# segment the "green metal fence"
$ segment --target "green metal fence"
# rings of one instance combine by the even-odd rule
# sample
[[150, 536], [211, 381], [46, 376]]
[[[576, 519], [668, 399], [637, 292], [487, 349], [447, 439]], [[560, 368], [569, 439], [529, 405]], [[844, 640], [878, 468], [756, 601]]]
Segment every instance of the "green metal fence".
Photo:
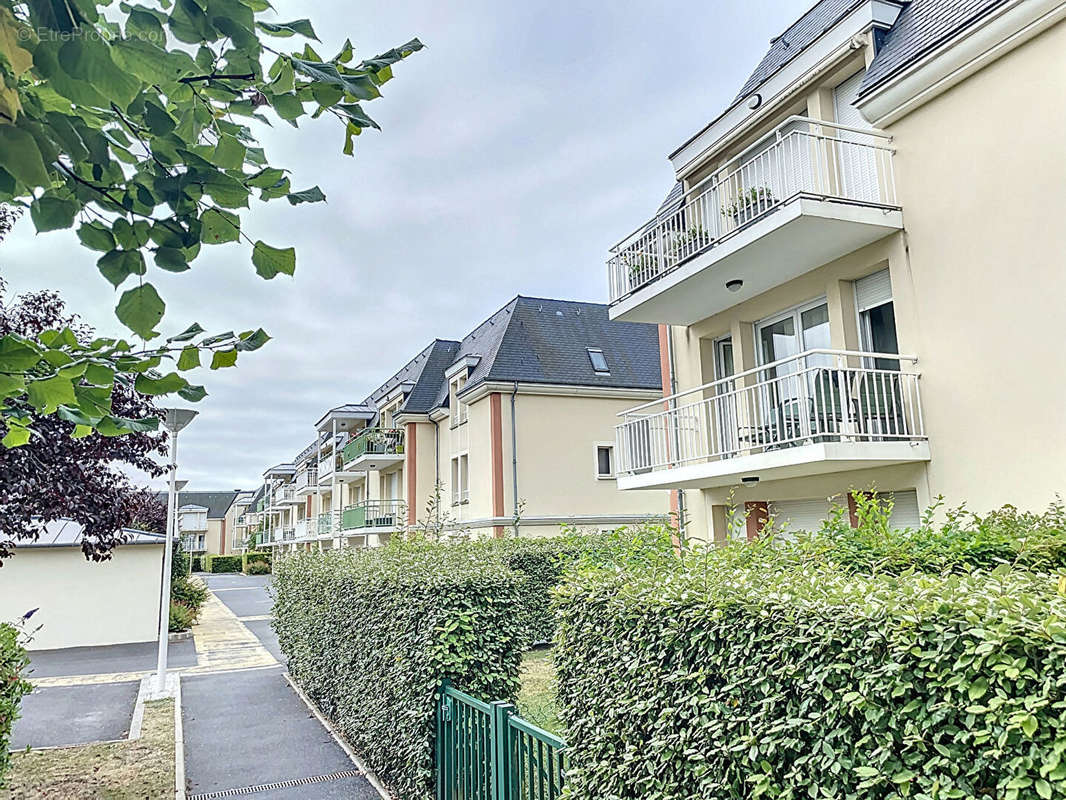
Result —
[[442, 686], [437, 712], [436, 739], [436, 800], [557, 800], [562, 794], [566, 762], [566, 746], [564, 741], [518, 717], [514, 705], [502, 702], [486, 703], [456, 689], [446, 680]]

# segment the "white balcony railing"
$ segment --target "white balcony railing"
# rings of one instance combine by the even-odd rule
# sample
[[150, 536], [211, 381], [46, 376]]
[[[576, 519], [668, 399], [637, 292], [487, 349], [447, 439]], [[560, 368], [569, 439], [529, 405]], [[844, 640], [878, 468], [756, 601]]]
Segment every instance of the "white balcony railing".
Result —
[[312, 487], [317, 484], [318, 476], [317, 468], [313, 466], [307, 466], [295, 475], [293, 484], [294, 490], [298, 491], [303, 488]]
[[319, 461], [317, 469], [317, 477], [319, 481], [332, 475], [336, 467], [336, 455], [332, 453]]
[[612, 303], [653, 281], [691, 257], [720, 244], [752, 222], [800, 195], [876, 206], [896, 207], [891, 140], [879, 131], [857, 129], [802, 117], [792, 117], [775, 130], [773, 144], [730, 171], [715, 174], [688, 190], [679, 201], [666, 208], [611, 250], [608, 264], [610, 299]]
[[623, 422], [615, 427], [620, 474], [635, 474], [754, 454], [812, 443], [845, 442], [926, 441], [920, 400], [919, 373], [911, 370], [918, 360], [913, 356], [834, 350], [812, 350], [622, 412]]

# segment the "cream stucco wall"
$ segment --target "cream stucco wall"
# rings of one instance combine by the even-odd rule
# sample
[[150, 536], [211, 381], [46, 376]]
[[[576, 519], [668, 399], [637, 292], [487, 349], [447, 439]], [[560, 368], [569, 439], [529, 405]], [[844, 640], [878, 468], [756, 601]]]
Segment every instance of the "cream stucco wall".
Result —
[[0, 620], [11, 622], [33, 608], [40, 608], [31, 619], [30, 627], [42, 626], [28, 647], [33, 650], [151, 641], [157, 636], [159, 594], [163, 548], [161, 544], [117, 546], [111, 559], [100, 563], [86, 561], [79, 547], [26, 547], [18, 549], [15, 556], [5, 563], [0, 581]]
[[692, 326], [674, 328], [676, 378], [682, 391], [713, 380], [712, 340], [731, 333], [737, 372], [755, 366], [753, 322], [823, 295], [828, 301], [833, 348], [859, 347], [852, 281], [883, 268], [890, 268], [900, 353], [918, 355], [924, 419], [933, 458], [928, 463], [761, 483], [757, 487], [686, 491], [685, 500], [691, 535], [703, 538], [710, 530], [714, 506], [724, 504], [732, 492], [734, 502], [825, 497], [855, 488], [916, 489], [921, 507], [941, 493], [948, 502], [983, 512], [1006, 503], [1040, 510], [1066, 487], [1066, 416], [1061, 411], [1066, 389], [1062, 303], [1066, 293], [1065, 160], [1062, 131], [1066, 129], [1066, 24], [1060, 23], [889, 127], [897, 153], [893, 165], [906, 229]]

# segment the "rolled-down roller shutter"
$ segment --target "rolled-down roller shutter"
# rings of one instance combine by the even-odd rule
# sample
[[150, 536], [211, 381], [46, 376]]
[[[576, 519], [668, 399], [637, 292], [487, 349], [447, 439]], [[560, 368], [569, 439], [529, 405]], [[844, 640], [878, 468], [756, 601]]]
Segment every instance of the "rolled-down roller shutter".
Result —
[[770, 503], [770, 510], [775, 522], [775, 529], [779, 531], [783, 530], [785, 535], [801, 531], [814, 531], [820, 529], [823, 521], [828, 516], [829, 504], [827, 498], [815, 498], [799, 500], [777, 501]]

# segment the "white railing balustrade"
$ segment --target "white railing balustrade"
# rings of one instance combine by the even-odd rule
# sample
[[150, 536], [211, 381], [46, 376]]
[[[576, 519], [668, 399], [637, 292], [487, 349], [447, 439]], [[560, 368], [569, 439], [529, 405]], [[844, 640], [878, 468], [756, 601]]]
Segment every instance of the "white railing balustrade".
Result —
[[925, 441], [926, 437], [920, 402], [919, 373], [914, 370], [917, 360], [914, 356], [817, 348], [622, 412], [622, 422], [615, 427], [619, 473], [631, 475], [761, 453], [813, 443], [843, 442]]
[[335, 471], [336, 465], [336, 455], [332, 453], [320, 461], [317, 468], [317, 479], [320, 480], [329, 477]]
[[879, 131], [858, 129], [803, 117], [792, 117], [776, 129], [772, 144], [730, 171], [716, 173], [690, 189], [677, 201], [610, 250], [608, 265], [610, 299], [613, 303], [663, 275], [687, 259], [726, 240], [749, 223], [768, 214], [793, 198], [804, 196], [896, 208], [891, 140]]

